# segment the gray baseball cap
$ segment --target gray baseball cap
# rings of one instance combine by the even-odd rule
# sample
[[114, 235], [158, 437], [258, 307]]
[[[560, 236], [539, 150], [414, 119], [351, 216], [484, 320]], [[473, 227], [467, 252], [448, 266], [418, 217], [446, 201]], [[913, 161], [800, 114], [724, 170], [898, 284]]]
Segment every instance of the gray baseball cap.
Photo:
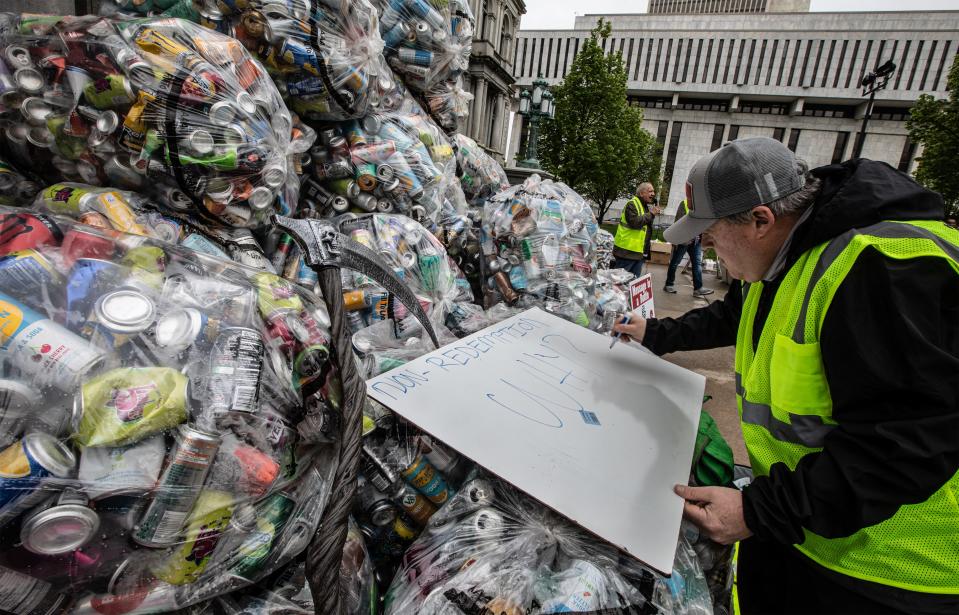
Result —
[[804, 186], [806, 168], [784, 144], [772, 138], [758, 137], [732, 141], [697, 161], [688, 175], [686, 186], [686, 196], [689, 213], [664, 232], [665, 239], [674, 245], [687, 243], [705, 231], [721, 218], [750, 210], [754, 207], [771, 203], [799, 190]]

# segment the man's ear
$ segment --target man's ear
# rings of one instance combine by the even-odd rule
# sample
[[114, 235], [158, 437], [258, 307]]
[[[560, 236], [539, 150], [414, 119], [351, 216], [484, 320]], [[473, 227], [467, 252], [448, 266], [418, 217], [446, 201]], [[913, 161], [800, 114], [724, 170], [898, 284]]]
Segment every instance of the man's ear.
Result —
[[756, 238], [761, 239], [768, 235], [776, 221], [776, 217], [769, 207], [761, 205], [752, 209], [752, 216], [756, 231]]

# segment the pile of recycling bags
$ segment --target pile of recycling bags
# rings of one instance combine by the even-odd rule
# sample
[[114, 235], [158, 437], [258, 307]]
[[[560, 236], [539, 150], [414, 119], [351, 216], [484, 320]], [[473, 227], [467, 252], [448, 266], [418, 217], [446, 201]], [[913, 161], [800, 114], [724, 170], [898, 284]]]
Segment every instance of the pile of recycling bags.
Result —
[[[329, 450], [341, 396], [325, 311], [314, 296], [277, 277], [144, 237], [100, 229], [38, 212], [3, 208], [0, 212], [0, 345], [0, 461], [4, 477], [0, 481], [0, 571], [30, 590], [24, 596], [79, 613], [155, 612], [185, 607], [234, 590], [273, 572], [305, 550], [323, 513], [334, 465]], [[329, 419], [327, 430], [302, 430], [304, 408]], [[31, 611], [26, 598], [15, 612]]]
[[176, 19], [118, 20], [96, 17], [1, 16], [9, 30], [0, 44], [0, 126], [3, 142], [13, 163], [36, 170], [47, 182], [72, 181], [149, 192], [172, 207], [229, 227], [257, 227], [275, 211], [289, 212], [297, 201], [298, 184], [291, 159], [294, 121], [262, 64], [234, 39], [192, 23]]
[[453, 138], [457, 161], [457, 170], [464, 193], [471, 207], [482, 207], [489, 198], [509, 188], [509, 182], [502, 166], [484, 151], [473, 139], [461, 134], [455, 134]]

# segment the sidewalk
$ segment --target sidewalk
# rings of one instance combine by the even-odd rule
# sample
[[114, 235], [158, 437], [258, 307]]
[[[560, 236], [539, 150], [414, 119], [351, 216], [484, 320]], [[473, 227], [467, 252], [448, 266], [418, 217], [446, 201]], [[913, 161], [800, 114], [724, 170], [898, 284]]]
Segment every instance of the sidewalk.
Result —
[[[743, 441], [736, 404], [734, 377], [734, 347], [677, 353], [663, 357], [673, 363], [707, 377], [706, 393], [713, 398], [703, 406], [714, 418], [721, 432], [732, 447], [736, 464], [749, 465]], [[669, 294], [662, 291], [667, 269], [665, 265], [647, 264], [647, 271], [652, 274], [656, 315], [660, 317], [676, 317], [692, 309], [705, 306], [711, 301], [722, 300], [728, 288], [725, 283], [717, 279], [714, 273], [704, 272], [704, 286], [715, 289], [715, 293], [705, 298], [696, 298], [692, 296], [691, 272], [679, 273], [676, 280], [677, 294]]]

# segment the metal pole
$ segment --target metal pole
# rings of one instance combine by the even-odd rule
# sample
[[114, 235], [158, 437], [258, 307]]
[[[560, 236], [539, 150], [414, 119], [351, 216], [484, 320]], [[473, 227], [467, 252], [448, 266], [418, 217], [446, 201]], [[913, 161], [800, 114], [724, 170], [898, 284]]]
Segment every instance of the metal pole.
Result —
[[854, 159], [860, 157], [865, 139], [868, 122], [871, 116], [876, 90], [879, 88], [874, 88], [871, 92], [865, 115], [864, 114], [861, 130], [855, 146], [852, 158]]

